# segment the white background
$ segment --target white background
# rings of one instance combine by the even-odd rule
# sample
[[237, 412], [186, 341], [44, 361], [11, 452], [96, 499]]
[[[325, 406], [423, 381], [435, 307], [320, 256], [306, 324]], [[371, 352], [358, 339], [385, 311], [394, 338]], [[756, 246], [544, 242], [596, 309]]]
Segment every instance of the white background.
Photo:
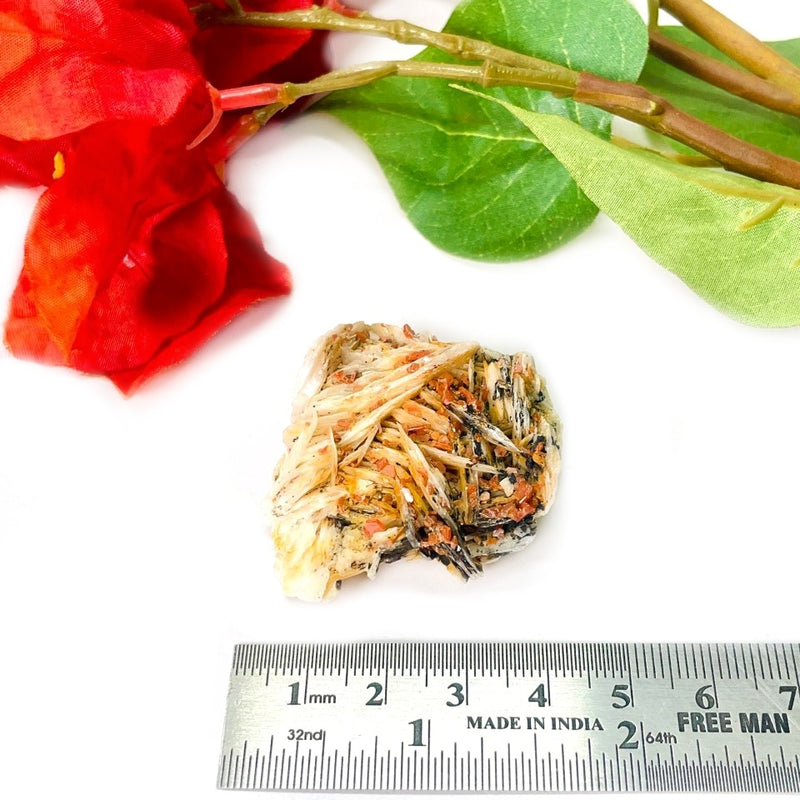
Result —
[[[796, 640], [800, 437], [800, 331], [750, 329], [717, 313], [642, 253], [602, 216], [578, 239], [549, 256], [513, 265], [482, 265], [448, 256], [427, 243], [405, 220], [366, 146], [328, 117], [310, 116], [266, 132], [233, 160], [230, 185], [259, 222], [268, 250], [290, 266], [296, 283], [292, 296], [245, 313], [187, 363], [160, 376], [127, 400], [106, 380], [0, 357], [0, 794], [7, 798], [98, 797], [220, 798], [214, 789], [232, 647], [239, 641], [456, 640]], [[387, 566], [373, 582], [352, 580], [332, 603], [311, 606], [283, 598], [274, 576], [264, 505], [303, 354], [316, 337], [338, 322], [358, 320], [410, 323], [443, 339], [476, 339], [494, 349], [532, 351], [564, 423], [563, 472], [557, 502], [531, 546], [465, 585], [424, 560]], [[0, 190], [0, 298], [11, 296], [35, 192]], [[720, 0], [719, 7], [766, 39], [800, 35], [800, 16], [779, 0]], [[373, 13], [440, 27], [455, 5], [454, 0], [385, 0], [369, 4]], [[411, 52], [384, 42], [341, 36], [332, 39], [336, 63], [345, 64]]]

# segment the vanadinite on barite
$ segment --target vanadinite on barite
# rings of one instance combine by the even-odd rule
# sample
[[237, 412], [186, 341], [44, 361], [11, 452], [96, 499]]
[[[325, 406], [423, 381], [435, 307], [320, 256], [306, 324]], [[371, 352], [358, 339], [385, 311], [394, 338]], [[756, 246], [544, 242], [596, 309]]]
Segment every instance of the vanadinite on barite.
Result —
[[291, 424], [284, 434], [286, 450], [276, 471], [273, 495], [273, 535], [277, 567], [286, 595], [315, 601], [334, 595], [343, 580], [363, 573], [372, 578], [381, 564], [419, 554], [435, 559], [466, 579], [480, 572], [485, 563], [526, 545], [534, 533], [537, 519], [547, 511], [555, 494], [559, 465], [559, 423], [531, 357], [524, 352], [508, 356], [487, 350], [474, 343], [446, 343], [395, 325], [357, 323], [341, 325], [320, 339], [309, 354], [307, 376], [295, 403]]

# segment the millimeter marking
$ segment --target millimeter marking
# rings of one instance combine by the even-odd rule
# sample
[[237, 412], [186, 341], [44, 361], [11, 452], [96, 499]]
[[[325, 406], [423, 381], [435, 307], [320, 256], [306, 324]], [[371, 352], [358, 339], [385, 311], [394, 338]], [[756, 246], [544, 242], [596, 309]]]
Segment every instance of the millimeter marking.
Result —
[[234, 651], [218, 780], [218, 788], [275, 791], [407, 793], [472, 792], [484, 793], [667, 791], [799, 792], [800, 784], [800, 643], [715, 643], [355, 642], [327, 644], [240, 644]]

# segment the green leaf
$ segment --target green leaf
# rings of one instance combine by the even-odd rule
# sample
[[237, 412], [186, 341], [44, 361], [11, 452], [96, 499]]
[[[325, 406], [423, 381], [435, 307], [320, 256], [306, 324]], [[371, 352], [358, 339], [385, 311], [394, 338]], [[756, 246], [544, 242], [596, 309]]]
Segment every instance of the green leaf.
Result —
[[[695, 78], [649, 55], [639, 82], [652, 92], [672, 102], [686, 112], [730, 133], [760, 146], [791, 158], [800, 159], [800, 118], [767, 109], [737, 97]], [[695, 34], [678, 25], [659, 28], [669, 38], [692, 49], [730, 64], [735, 63]], [[794, 63], [800, 65], [800, 38], [781, 42], [770, 43], [773, 48]], [[690, 150], [667, 139], [673, 147], [685, 152]]]
[[[452, 90], [443, 79], [388, 78], [368, 87], [331, 94], [319, 107], [334, 114], [364, 139], [379, 161], [404, 211], [420, 232], [443, 250], [472, 259], [499, 261], [519, 259], [547, 252], [578, 234], [598, 213], [558, 162], [522, 125], [514, 122], [496, 104]], [[635, 80], [644, 61], [647, 47], [645, 24], [626, 0], [467, 0], [459, 5], [444, 28], [448, 32], [475, 37], [578, 69], [590, 70], [618, 79]], [[610, 119], [607, 113], [541, 92], [522, 89], [494, 89], [492, 95], [515, 104], [569, 117], [599, 135], [609, 135]], [[438, 51], [427, 49], [416, 58], [428, 61], [453, 62]]]
[[593, 202], [627, 232], [645, 252], [676, 275], [708, 302], [733, 318], [749, 324], [774, 327], [800, 324], [800, 195], [798, 191], [728, 173], [682, 165], [650, 151], [622, 148], [593, 136], [570, 121], [503, 104], [561, 161]]

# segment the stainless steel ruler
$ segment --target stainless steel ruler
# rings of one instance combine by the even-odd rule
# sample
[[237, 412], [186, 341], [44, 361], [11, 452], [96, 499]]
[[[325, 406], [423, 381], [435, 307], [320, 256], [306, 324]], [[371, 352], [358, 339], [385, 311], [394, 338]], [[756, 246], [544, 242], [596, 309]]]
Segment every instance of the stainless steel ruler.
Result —
[[800, 791], [800, 644], [616, 643], [428, 643], [382, 642], [339, 644], [243, 644], [235, 647], [218, 779], [219, 788], [326, 792], [438, 792]]

